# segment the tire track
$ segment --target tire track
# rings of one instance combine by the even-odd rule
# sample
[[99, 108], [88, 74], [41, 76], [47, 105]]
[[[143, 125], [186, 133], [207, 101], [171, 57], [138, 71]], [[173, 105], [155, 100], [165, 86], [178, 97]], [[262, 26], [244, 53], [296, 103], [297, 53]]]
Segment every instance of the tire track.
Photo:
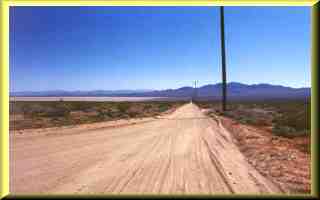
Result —
[[212, 153], [208, 144], [206, 140], [203, 139], [204, 145], [205, 143], [206, 149], [207, 151], [212, 164], [214, 166], [216, 170], [220, 175], [220, 176], [225, 184], [227, 186], [231, 193], [235, 193], [235, 192], [228, 180], [227, 176], [223, 170], [222, 171], [223, 167], [222, 166], [215, 157], [213, 153]]

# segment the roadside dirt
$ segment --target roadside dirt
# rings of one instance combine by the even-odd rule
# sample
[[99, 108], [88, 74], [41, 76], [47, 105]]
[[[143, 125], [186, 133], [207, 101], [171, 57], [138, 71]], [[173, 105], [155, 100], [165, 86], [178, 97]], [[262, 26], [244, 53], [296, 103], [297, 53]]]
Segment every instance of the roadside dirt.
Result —
[[175, 111], [152, 120], [124, 126], [115, 126], [111, 128], [104, 124], [100, 126], [93, 124], [89, 128], [84, 126], [71, 128], [54, 128], [46, 133], [10, 134], [10, 192], [14, 194], [39, 193], [52, 193], [66, 194], [70, 193], [101, 194], [115, 193], [138, 194], [224, 194], [239, 193], [246, 194], [271, 193], [276, 194], [284, 192], [281, 188], [263, 176], [249, 164], [234, 142], [233, 136], [218, 122], [205, 116], [195, 104], [186, 104]]
[[223, 125], [233, 136], [235, 138], [240, 150], [247, 158], [248, 162], [252, 164], [260, 173], [277, 184], [287, 193], [302, 193], [306, 194], [311, 192], [311, 164], [310, 149], [305, 149], [306, 143], [310, 143], [310, 137], [300, 137], [291, 139], [272, 135], [272, 133], [266, 129], [241, 124], [231, 119], [224, 117], [219, 117]]

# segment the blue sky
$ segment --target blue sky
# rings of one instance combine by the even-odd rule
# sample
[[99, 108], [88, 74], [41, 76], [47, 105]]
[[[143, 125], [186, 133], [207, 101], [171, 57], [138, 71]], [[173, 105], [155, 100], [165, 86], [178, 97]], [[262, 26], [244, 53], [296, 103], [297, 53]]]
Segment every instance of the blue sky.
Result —
[[[160, 89], [175, 88], [191, 85], [193, 80], [199, 80], [199, 85], [213, 84], [221, 81], [219, 11], [218, 7], [11, 7], [10, 12], [10, 91], [36, 91], [61, 89], [65, 90], [128, 89]], [[311, 72], [310, 68], [311, 52], [311, 7], [225, 7], [225, 20], [227, 63], [227, 80], [250, 84], [261, 83], [277, 84], [294, 87], [309, 87], [311, 83]]]

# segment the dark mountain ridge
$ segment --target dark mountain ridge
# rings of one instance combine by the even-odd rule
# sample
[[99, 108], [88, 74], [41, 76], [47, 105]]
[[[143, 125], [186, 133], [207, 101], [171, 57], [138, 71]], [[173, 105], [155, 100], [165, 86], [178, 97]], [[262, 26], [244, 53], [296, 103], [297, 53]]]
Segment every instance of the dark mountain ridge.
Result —
[[[62, 96], [88, 96], [121, 97], [125, 96], [128, 97], [176, 97], [191, 98], [193, 95], [200, 99], [220, 99], [222, 91], [222, 83], [218, 83], [214, 84], [205, 85], [196, 89], [189, 87], [183, 87], [175, 89], [157, 90], [104, 90], [82, 91], [66, 91], [62, 90], [34, 92], [30, 91], [20, 92], [11, 92], [9, 96], [32, 96], [34, 97], [39, 96], [46, 97], [55, 96], [53, 97]], [[273, 85], [264, 83], [260, 84], [254, 84], [250, 85], [236, 82], [231, 82], [227, 84], [227, 95], [229, 99], [260, 99], [273, 98], [271, 99], [280, 98], [305, 98], [311, 96], [311, 89], [306, 87], [302, 88], [295, 88], [278, 85]]]

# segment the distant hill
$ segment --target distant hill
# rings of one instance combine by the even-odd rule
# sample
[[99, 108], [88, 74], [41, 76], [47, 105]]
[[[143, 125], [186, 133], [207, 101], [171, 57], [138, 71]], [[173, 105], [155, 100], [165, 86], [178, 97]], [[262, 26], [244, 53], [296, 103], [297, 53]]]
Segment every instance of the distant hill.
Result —
[[22, 96], [27, 97], [25, 96], [31, 97], [35, 97], [39, 96], [44, 97], [48, 97], [53, 96], [51, 97], [68, 96], [76, 96], [74, 97], [81, 96], [116, 96], [121, 95], [119, 96], [124, 96], [128, 94], [138, 94], [152, 91], [154, 90], [102, 90], [82, 91], [73, 91], [57, 90], [53, 90], [51, 91], [28, 91], [16, 92], [12, 92], [11, 91], [10, 96]]
[[[81, 91], [68, 91], [58, 90], [54, 91], [28, 92], [14, 92], [10, 93], [10, 96], [42, 96], [46, 97], [51, 96], [106, 96], [114, 97], [118, 96], [135, 97], [190, 97], [194, 94], [195, 90], [191, 87], [182, 87], [177, 89], [157, 90], [113, 90], [115, 91], [107, 90]], [[295, 98], [305, 98], [310, 96], [311, 92], [310, 88], [295, 88], [287, 87], [279, 85], [263, 84], [257, 84], [249, 85], [236, 82], [231, 82], [227, 84], [227, 95], [229, 99], [262, 99]], [[221, 95], [222, 83], [215, 84], [205, 85], [197, 89], [197, 97], [200, 99], [220, 99]]]

